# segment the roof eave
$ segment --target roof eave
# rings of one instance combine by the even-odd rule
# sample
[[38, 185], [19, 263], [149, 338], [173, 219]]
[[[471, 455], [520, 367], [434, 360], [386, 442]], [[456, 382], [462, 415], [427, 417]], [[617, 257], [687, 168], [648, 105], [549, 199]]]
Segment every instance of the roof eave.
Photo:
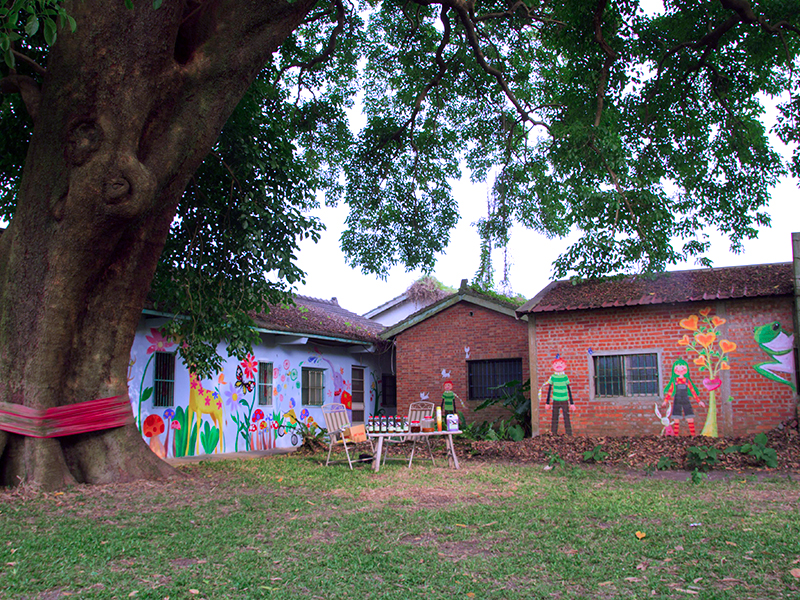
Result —
[[486, 298], [463, 290], [450, 296], [419, 311], [410, 317], [383, 331], [379, 335], [382, 339], [386, 340], [390, 339], [456, 304], [463, 301], [515, 318], [519, 318], [516, 313], [515, 309], [498, 303]]
[[[288, 343], [297, 343], [303, 338], [306, 342], [310, 340], [331, 341], [369, 347], [375, 343], [375, 340], [362, 340], [354, 338], [328, 335], [310, 332], [288, 331], [265, 328], [256, 326], [252, 329], [258, 333], [292, 338]], [[176, 315], [148, 309], [144, 309], [142, 313], [148, 316], [162, 318], [174, 318]]]

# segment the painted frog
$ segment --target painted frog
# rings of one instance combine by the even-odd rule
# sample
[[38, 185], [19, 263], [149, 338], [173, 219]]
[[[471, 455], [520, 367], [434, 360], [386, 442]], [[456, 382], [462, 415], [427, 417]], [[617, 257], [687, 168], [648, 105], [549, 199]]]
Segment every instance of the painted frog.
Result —
[[[760, 348], [771, 357], [771, 361], [760, 363], [754, 366], [757, 372], [771, 380], [786, 384], [796, 391], [795, 386], [791, 380], [791, 375], [794, 369], [793, 356], [794, 334], [790, 334], [784, 330], [779, 322], [775, 321], [755, 328], [754, 337]], [[786, 373], [790, 379], [787, 380], [776, 373]]]

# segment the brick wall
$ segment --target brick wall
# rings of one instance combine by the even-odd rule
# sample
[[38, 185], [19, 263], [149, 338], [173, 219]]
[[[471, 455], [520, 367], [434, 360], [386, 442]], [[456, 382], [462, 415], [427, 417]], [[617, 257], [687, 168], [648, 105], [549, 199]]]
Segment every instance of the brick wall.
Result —
[[[565, 359], [576, 407], [571, 417], [574, 435], [644, 435], [660, 433], [662, 426], [654, 413], [654, 405], [661, 407], [664, 388], [669, 380], [673, 363], [679, 358], [685, 358], [690, 366], [690, 375], [698, 390], [701, 400], [707, 404], [710, 393], [703, 384], [704, 375], [693, 361], [698, 356], [677, 343], [689, 331], [679, 326], [680, 321], [708, 307], [713, 315], [727, 321], [718, 328], [720, 337], [736, 343], [737, 349], [729, 355], [730, 369], [721, 373], [722, 386], [716, 390], [719, 434], [723, 436], [741, 436], [769, 430], [794, 414], [797, 397], [789, 386], [766, 379], [752, 367], [770, 359], [754, 341], [754, 327], [779, 320], [788, 331], [792, 331], [792, 297], [775, 297], [710, 302], [616, 308], [536, 314], [535, 327], [538, 379], [532, 386], [534, 398], [539, 387], [543, 393], [540, 402], [540, 427], [542, 432], [550, 432], [552, 412], [545, 406], [546, 382], [552, 371], [552, 362], [558, 354]], [[660, 375], [659, 396], [618, 400], [590, 398], [589, 363], [593, 353], [639, 350], [660, 353]], [[696, 430], [698, 435], [705, 422], [706, 410], [693, 402]], [[686, 421], [681, 421], [681, 435], [687, 435]], [[558, 430], [563, 434], [563, 421]]]
[[457, 409], [464, 412], [468, 422], [491, 420], [509, 417], [508, 413], [495, 406], [475, 413], [474, 409], [480, 402], [468, 400], [468, 368], [465, 347], [469, 347], [469, 360], [480, 360], [522, 358], [523, 381], [529, 378], [528, 359], [527, 322], [465, 301], [462, 301], [404, 331], [395, 338], [398, 414], [406, 414], [410, 402], [420, 401], [420, 393], [427, 393], [431, 402], [440, 405], [444, 380], [442, 370], [448, 371], [454, 386], [454, 392], [467, 404], [465, 410], [456, 399]]

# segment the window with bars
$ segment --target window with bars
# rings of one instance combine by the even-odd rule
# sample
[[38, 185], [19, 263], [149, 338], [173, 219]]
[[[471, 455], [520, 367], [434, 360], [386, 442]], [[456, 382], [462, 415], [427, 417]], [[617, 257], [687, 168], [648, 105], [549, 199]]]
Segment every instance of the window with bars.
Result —
[[306, 406], [322, 406], [324, 402], [324, 369], [320, 369], [304, 367], [302, 369], [302, 404]]
[[593, 356], [593, 372], [594, 396], [604, 398], [615, 397], [659, 396], [659, 362], [657, 353], [634, 353], [629, 354]]
[[468, 396], [470, 400], [480, 400], [502, 396], [502, 391], [498, 387], [512, 381], [522, 382], [522, 358], [504, 359], [473, 361], [468, 361]]
[[157, 352], [155, 354], [154, 386], [153, 407], [171, 407], [174, 403], [174, 389], [175, 357], [175, 353]]
[[270, 362], [262, 362], [258, 361], [258, 379], [257, 384], [258, 388], [258, 406], [271, 406], [273, 403], [273, 364]]

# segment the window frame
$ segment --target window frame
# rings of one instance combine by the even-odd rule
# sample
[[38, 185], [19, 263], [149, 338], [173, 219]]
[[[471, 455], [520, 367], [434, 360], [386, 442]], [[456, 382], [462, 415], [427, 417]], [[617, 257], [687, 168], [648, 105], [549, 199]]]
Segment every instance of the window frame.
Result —
[[[273, 406], [273, 374], [274, 366], [272, 362], [264, 361], [258, 361], [258, 376], [256, 381], [257, 391], [257, 402], [258, 406]], [[267, 377], [269, 381], [262, 381], [262, 377]]]
[[353, 414], [352, 421], [364, 421], [367, 413], [366, 392], [366, 368], [362, 365], [351, 365], [350, 371], [351, 395], [351, 403]]
[[[498, 389], [492, 390], [492, 389], [514, 380], [524, 383], [523, 360], [521, 357], [472, 360], [467, 361], [467, 398], [471, 401], [482, 401], [494, 398], [500, 398], [502, 395], [502, 391]], [[480, 365], [498, 365], [501, 363], [514, 363], [515, 376], [517, 365], [519, 377], [512, 377], [503, 382], [495, 382], [476, 384], [473, 383], [473, 367]], [[477, 392], [485, 390], [490, 395], [477, 395]], [[473, 395], [473, 390], [476, 390], [476, 395]], [[484, 373], [479, 375], [487, 377]], [[493, 375], [497, 378], [497, 373]]]
[[[601, 351], [595, 351], [588, 355], [587, 360], [588, 364], [589, 396], [589, 401], [639, 402], [646, 400], [662, 399], [663, 391], [663, 384], [662, 367], [663, 363], [662, 350], [657, 348], [638, 348], [636, 349]], [[640, 394], [628, 395], [628, 387], [631, 383], [628, 378], [630, 367], [628, 362], [631, 356], [655, 355], [656, 359], [655, 371], [656, 375], [656, 391], [652, 394]], [[595, 359], [602, 357], [621, 357], [623, 361], [623, 381], [624, 395], [598, 395], [596, 387], [596, 380]]]
[[[153, 393], [152, 404], [153, 408], [166, 408], [175, 406], [175, 353], [171, 352], [155, 351], [154, 356], [153, 383]], [[163, 360], [166, 359], [171, 368], [168, 369], [171, 373], [163, 373]], [[171, 378], [163, 377], [159, 375], [171, 375]]]
[[[305, 407], [319, 407], [323, 405], [325, 400], [325, 384], [324, 386], [326, 368], [308, 367], [303, 366], [301, 373], [301, 404]], [[319, 374], [321, 380], [319, 386], [311, 387], [309, 379], [312, 373]], [[319, 399], [319, 403], [309, 401], [310, 392], [318, 390]]]
[[[365, 404], [366, 394], [366, 383], [365, 385], [366, 367], [359, 365], [351, 365], [351, 397], [353, 403], [357, 402]], [[360, 370], [361, 378], [356, 377], [356, 372]], [[360, 381], [360, 389], [357, 389], [356, 383]]]

